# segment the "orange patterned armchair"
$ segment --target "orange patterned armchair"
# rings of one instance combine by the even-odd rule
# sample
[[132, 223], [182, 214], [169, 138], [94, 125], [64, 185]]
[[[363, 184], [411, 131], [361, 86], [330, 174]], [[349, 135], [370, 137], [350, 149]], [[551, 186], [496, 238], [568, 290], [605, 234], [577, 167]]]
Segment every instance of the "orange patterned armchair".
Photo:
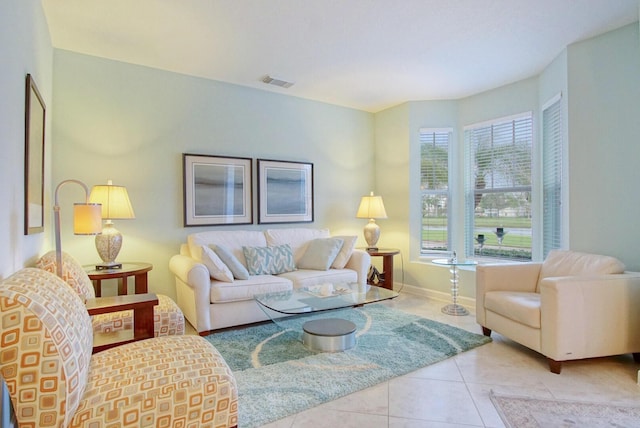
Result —
[[[167, 335], [182, 335], [185, 331], [184, 315], [175, 302], [167, 296], [158, 294], [158, 305], [154, 307], [154, 333], [155, 337]], [[95, 298], [95, 292], [90, 279], [78, 261], [70, 255], [62, 252], [63, 280], [76, 291], [79, 296], [84, 300]], [[133, 317], [132, 310], [93, 316], [93, 329], [95, 333], [109, 333], [131, 329], [133, 325]], [[56, 251], [50, 251], [37, 261], [36, 266], [49, 272], [56, 274]]]
[[6, 382], [19, 426], [24, 427], [137, 427], [141, 426], [228, 427], [237, 426], [237, 387], [231, 371], [218, 351], [200, 336], [166, 336], [139, 341], [92, 354], [93, 333], [92, 322], [81, 299], [55, 275], [41, 269], [25, 268], [0, 282], [0, 373]]

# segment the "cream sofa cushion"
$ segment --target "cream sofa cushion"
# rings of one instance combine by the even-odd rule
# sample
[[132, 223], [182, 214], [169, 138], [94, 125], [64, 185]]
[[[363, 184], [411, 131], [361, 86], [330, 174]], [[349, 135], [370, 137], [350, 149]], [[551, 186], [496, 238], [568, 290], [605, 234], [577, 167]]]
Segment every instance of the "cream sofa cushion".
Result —
[[232, 283], [217, 282], [213, 282], [211, 286], [210, 295], [211, 303], [219, 303], [248, 300], [252, 300], [256, 294], [260, 294], [272, 292], [284, 292], [292, 290], [292, 282], [288, 279], [280, 276], [264, 275], [253, 275], [247, 280], [236, 280]]
[[619, 274], [624, 272], [625, 266], [622, 262], [613, 257], [602, 255], [584, 253], [567, 250], [551, 250], [542, 265], [536, 290], [538, 293], [540, 289], [540, 282], [544, 279], [549, 277], [572, 276], [587, 276], [613, 274]]
[[346, 265], [350, 258], [355, 246], [357, 240], [357, 236], [333, 236], [334, 238], [338, 238], [343, 240], [343, 245], [338, 254], [332, 263], [331, 268], [338, 269], [343, 269]]
[[284, 229], [269, 229], [264, 231], [267, 245], [274, 246], [288, 244], [291, 246], [296, 266], [304, 254], [310, 241], [320, 238], [326, 238], [330, 237], [330, 233], [328, 229], [289, 228]]
[[266, 242], [264, 233], [260, 231], [247, 231], [240, 230], [236, 231], [209, 231], [190, 234], [187, 238], [187, 243], [192, 258], [199, 262], [202, 262], [202, 251], [200, 246], [220, 245], [224, 247], [228, 250], [246, 267], [246, 261], [243, 252], [243, 246], [266, 246]]
[[207, 268], [211, 277], [219, 281], [228, 282], [233, 282], [234, 278], [232, 273], [226, 265], [210, 247], [206, 246], [201, 246], [201, 261]]
[[504, 291], [493, 291], [485, 293], [485, 299], [484, 303], [486, 309], [492, 311], [512, 320], [531, 327], [539, 329], [541, 325], [540, 300], [540, 294], [536, 293]]

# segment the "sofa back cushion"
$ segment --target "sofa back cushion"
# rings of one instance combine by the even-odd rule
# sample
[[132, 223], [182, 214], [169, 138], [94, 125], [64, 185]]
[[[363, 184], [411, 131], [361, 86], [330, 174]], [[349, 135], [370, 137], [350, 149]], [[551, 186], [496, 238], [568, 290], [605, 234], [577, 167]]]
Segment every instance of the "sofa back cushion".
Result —
[[565, 250], [551, 250], [542, 265], [537, 286], [537, 291], [539, 291], [540, 283], [544, 278], [564, 276], [584, 276], [614, 274], [619, 274], [624, 272], [625, 266], [622, 262], [615, 258], [610, 256], [591, 254]]
[[247, 266], [243, 251], [243, 246], [254, 246], [258, 247], [267, 245], [264, 233], [260, 231], [230, 230], [228, 231], [209, 231], [190, 234], [187, 239], [187, 242], [191, 256], [198, 261], [202, 261], [202, 250], [201, 246], [208, 246], [215, 245], [223, 247], [236, 257], [246, 268]]
[[268, 246], [275, 246], [289, 244], [292, 249], [296, 266], [304, 254], [310, 241], [320, 238], [328, 238], [330, 234], [328, 229], [296, 228], [285, 228], [281, 229], [269, 229], [264, 231], [264, 235]]

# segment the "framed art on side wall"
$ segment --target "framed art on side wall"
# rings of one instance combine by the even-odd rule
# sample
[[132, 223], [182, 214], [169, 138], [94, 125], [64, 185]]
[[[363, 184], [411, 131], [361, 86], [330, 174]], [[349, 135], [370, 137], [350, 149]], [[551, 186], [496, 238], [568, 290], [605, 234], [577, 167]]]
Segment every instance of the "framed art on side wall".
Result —
[[252, 213], [252, 196], [251, 192], [252, 180], [252, 160], [248, 158], [187, 154], [183, 154], [184, 208], [184, 226], [226, 225], [235, 224], [251, 224], [253, 220]]
[[45, 139], [45, 117], [46, 107], [32, 76], [27, 73], [26, 80], [25, 113], [25, 154], [24, 175], [25, 181], [24, 210], [25, 214], [24, 225], [24, 235], [40, 233], [44, 231], [44, 161]]
[[283, 223], [312, 222], [314, 218], [313, 189], [313, 163], [308, 163], [259, 159], [257, 163], [258, 169], [258, 193], [259, 223]]

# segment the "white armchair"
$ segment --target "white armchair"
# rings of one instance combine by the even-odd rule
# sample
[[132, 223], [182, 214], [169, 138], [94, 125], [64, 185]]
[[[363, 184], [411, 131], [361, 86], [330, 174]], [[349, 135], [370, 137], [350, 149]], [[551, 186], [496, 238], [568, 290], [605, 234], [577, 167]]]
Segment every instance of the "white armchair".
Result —
[[551, 372], [560, 374], [562, 361], [633, 353], [635, 361], [640, 362], [640, 273], [625, 272], [623, 263], [612, 257], [567, 251], [553, 250], [543, 263], [530, 263], [503, 265], [478, 265], [476, 272], [476, 318], [486, 336], [490, 336], [492, 330], [542, 354], [547, 357]]

